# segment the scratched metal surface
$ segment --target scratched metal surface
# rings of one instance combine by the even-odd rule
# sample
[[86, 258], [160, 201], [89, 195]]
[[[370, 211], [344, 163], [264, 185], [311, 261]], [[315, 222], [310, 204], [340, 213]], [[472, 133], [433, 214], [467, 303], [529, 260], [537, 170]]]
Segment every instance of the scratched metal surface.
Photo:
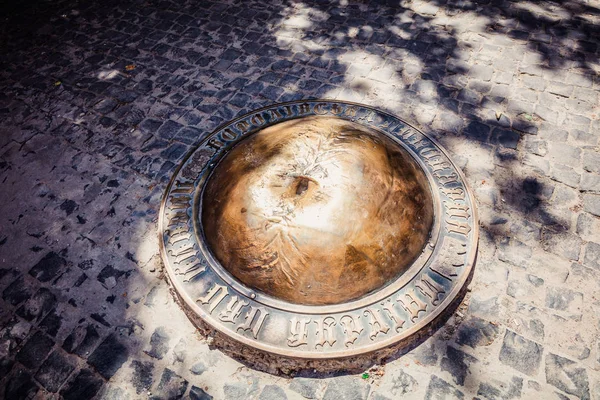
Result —
[[[306, 359], [329, 359], [369, 353], [408, 339], [425, 328], [448, 307], [464, 285], [473, 266], [477, 250], [478, 222], [474, 201], [462, 175], [445, 152], [436, 142], [397, 117], [364, 105], [328, 100], [312, 100], [277, 104], [249, 113], [218, 128], [187, 156], [173, 177], [163, 199], [159, 223], [162, 255], [170, 281], [188, 310], [209, 325], [238, 342], [273, 354]], [[237, 280], [217, 261], [207, 243], [206, 236], [212, 234], [203, 229], [201, 219], [205, 184], [219, 161], [240, 140], [266, 127], [288, 120], [310, 116], [324, 116], [341, 118], [377, 131], [409, 153], [422, 169], [430, 185], [434, 212], [434, 221], [430, 238], [421, 255], [394, 281], [360, 298], [338, 304], [310, 305], [288, 302], [253, 289]]]

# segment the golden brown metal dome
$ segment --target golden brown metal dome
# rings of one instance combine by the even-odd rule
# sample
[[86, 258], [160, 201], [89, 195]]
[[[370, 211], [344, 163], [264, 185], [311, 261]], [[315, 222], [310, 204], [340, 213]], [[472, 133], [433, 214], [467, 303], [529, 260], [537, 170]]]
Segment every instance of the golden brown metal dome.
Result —
[[429, 237], [434, 215], [432, 196], [427, 178], [414, 159], [403, 149], [382, 134], [355, 123], [337, 118], [312, 116], [280, 123], [261, 130], [240, 142], [223, 158], [208, 181], [203, 194], [202, 223], [206, 239], [213, 253], [224, 268], [245, 285], [280, 299], [299, 304], [312, 305], [338, 304], [361, 297], [385, 285], [403, 273], [420, 254]]

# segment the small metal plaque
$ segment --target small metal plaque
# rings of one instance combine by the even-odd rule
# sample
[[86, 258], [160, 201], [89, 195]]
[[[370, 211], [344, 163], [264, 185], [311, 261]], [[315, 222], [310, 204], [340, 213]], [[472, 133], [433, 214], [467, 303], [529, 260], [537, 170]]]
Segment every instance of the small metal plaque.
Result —
[[[218, 128], [187, 156], [171, 180], [162, 203], [159, 219], [161, 253], [170, 280], [192, 320], [198, 318], [231, 339], [256, 349], [278, 355], [312, 360], [340, 358], [373, 352], [410, 339], [437, 318], [455, 299], [465, 284], [473, 266], [477, 250], [478, 224], [474, 201], [462, 174], [436, 142], [397, 117], [365, 105], [327, 100], [310, 100], [278, 104], [251, 112]], [[260, 260], [248, 248], [271, 245], [276, 236], [255, 236], [261, 221], [244, 229], [250, 219], [227, 210], [249, 211], [241, 199], [263, 205], [264, 199], [255, 197], [256, 192], [232, 186], [236, 179], [244, 179], [254, 185], [265, 185], [248, 171], [255, 167], [256, 160], [248, 156], [257, 151], [282, 151], [283, 146], [266, 144], [253, 139], [282, 127], [293, 126], [292, 120], [320, 128], [325, 120], [366, 137], [357, 139], [339, 135], [331, 138], [332, 143], [354, 146], [349, 155], [374, 159], [372, 164], [362, 164], [359, 176], [366, 182], [380, 182], [382, 174], [367, 174], [372, 167], [398, 169], [384, 176], [402, 176], [407, 183], [398, 198], [378, 192], [368, 196], [387, 208], [385, 215], [359, 202], [364, 196], [355, 196], [353, 214], [362, 209], [372, 225], [362, 236], [353, 233], [346, 238], [338, 227], [319, 228], [324, 241], [333, 236], [332, 244], [342, 241], [348, 250], [339, 252], [342, 261], [336, 266], [322, 265], [323, 273], [320, 279], [319, 263], [304, 262], [302, 243], [309, 243], [314, 260], [322, 260], [326, 252], [311, 238], [304, 240], [301, 232], [291, 239], [285, 238], [283, 248], [294, 246], [288, 255], [273, 251], [255, 266], [245, 260]], [[313, 186], [334, 170], [325, 168], [317, 178], [305, 173], [280, 178], [292, 186], [288, 194], [296, 205], [303, 201], [327, 202], [327, 190], [311, 192]], [[398, 239], [418, 250], [409, 252], [391, 241], [395, 234], [384, 234], [378, 243], [387, 243], [370, 252], [373, 237], [378, 237], [377, 226], [389, 230], [404, 221], [416, 228], [399, 230]], [[395, 269], [390, 260], [397, 256], [405, 265]], [[376, 260], [384, 260], [385, 271], [365, 267], [381, 264]], [[275, 260], [286, 258], [282, 268], [275, 269]], [[406, 179], [401, 170], [418, 169]], [[380, 274], [369, 280], [369, 275], [358, 283], [360, 274]], [[402, 199], [414, 201], [411, 207], [406, 203], [402, 215]], [[336, 161], [343, 172], [353, 167]], [[364, 184], [371, 194], [379, 186]], [[332, 276], [340, 277], [342, 284], [335, 285]], [[268, 223], [282, 224], [280, 216]], [[349, 218], [345, 223], [354, 226], [357, 222]], [[313, 196], [300, 201], [293, 196]], [[298, 252], [301, 262], [290, 258]], [[300, 145], [299, 159], [306, 158]], [[335, 220], [344, 223], [343, 213]], [[324, 152], [336, 152], [331, 145]], [[393, 161], [404, 156], [407, 162]], [[332, 248], [332, 260], [336, 254], [337, 248]], [[424, 219], [413, 217], [422, 212]], [[411, 182], [417, 178], [421, 186]]]

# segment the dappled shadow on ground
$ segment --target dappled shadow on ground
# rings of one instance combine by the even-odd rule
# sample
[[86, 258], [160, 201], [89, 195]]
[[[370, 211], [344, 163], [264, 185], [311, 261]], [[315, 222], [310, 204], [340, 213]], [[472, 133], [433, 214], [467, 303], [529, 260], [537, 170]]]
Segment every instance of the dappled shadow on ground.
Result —
[[[156, 255], [156, 242], [139, 240], [136, 234], [151, 232], [163, 187], [183, 155], [214, 127], [235, 116], [275, 102], [306, 98], [332, 98], [357, 101], [384, 109], [414, 123], [449, 149], [458, 165], [463, 168], [480, 204], [484, 242], [490, 246], [510, 235], [533, 244], [572, 231], [571, 202], [550, 205], [558, 174], [546, 160], [557, 161], [567, 173], [582, 157], [575, 146], [546, 144], [554, 140], [564, 142], [576, 132], [581, 138], [593, 131], [596, 104], [588, 90], [598, 84], [600, 9], [582, 1], [553, 2], [458, 1], [404, 2], [245, 2], [99, 1], [61, 2], [30, 1], [10, 4], [0, 30], [0, 113], [5, 122], [0, 129], [0, 171], [7, 174], [19, 151], [38, 161], [46, 158], [38, 147], [56, 146], [56, 154], [74, 149], [83, 154], [78, 159], [55, 157], [67, 181], [73, 178], [82, 159], [93, 156], [81, 180], [96, 192], [71, 193], [73, 185], [55, 184], [56, 204], [41, 206], [22, 193], [19, 198], [4, 193], [11, 207], [3, 208], [2, 218], [15, 226], [0, 232], [0, 252], [15, 252], [9, 240], [22, 236], [29, 244], [9, 259], [15, 264], [2, 269], [6, 288], [21, 279], [35, 287], [37, 277], [27, 274], [46, 254], [54, 253], [73, 277], [68, 286], [49, 287], [57, 300], [56, 313], [68, 313], [71, 322], [90, 318], [91, 308], [69, 306], [72, 291], [85, 298], [89, 295], [72, 287], [80, 271], [116, 301], [122, 293], [141, 290], [145, 283], [127, 283], [129, 270], [142, 267], [121, 251], [111, 234], [127, 238], [129, 248], [148, 246], [144, 251]], [[53, 218], [56, 226], [43, 231], [44, 246], [31, 242], [40, 231], [21, 233], [19, 202], [37, 207], [34, 215], [41, 219]], [[105, 189], [122, 205], [123, 220], [116, 229], [109, 223], [111, 204], [96, 209], [95, 202], [83, 203], [73, 196], [99, 196]], [[151, 330], [126, 346], [137, 363], [151, 333], [158, 348], [167, 332]], [[104, 341], [132, 316], [124, 300], [108, 328], [96, 319]], [[120, 173], [132, 188], [136, 179], [144, 183], [133, 190], [97, 188]], [[29, 168], [29, 182], [52, 180], [54, 175]], [[91, 213], [98, 228], [90, 234], [91, 217], [69, 212], [72, 203]], [[3, 327], [14, 325], [11, 319], [24, 298], [3, 314]], [[28, 332], [10, 351], [9, 364], [29, 339]], [[76, 266], [82, 259], [102, 259], [90, 270]], [[91, 172], [98, 164], [107, 169], [105, 181]], [[0, 379], [16, 379], [17, 372], [4, 368]], [[154, 192], [139, 210], [127, 208], [146, 198], [145, 192]], [[152, 373], [139, 387], [153, 386]], [[71, 333], [64, 328], [57, 346]], [[38, 365], [32, 365], [26, 374], [35, 375]], [[108, 376], [89, 375], [100, 383]], [[11, 291], [2, 298], [12, 303]], [[189, 374], [180, 362], [180, 374]], [[85, 367], [85, 357], [76, 360]], [[18, 184], [18, 173], [10, 176]]]

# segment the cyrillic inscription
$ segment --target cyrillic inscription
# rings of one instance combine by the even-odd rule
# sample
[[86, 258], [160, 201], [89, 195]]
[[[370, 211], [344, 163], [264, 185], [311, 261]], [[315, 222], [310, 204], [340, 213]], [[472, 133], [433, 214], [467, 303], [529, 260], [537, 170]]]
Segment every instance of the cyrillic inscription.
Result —
[[379, 310], [374, 310], [369, 308], [364, 311], [364, 315], [369, 317], [369, 322], [371, 329], [369, 337], [372, 341], [377, 335], [381, 334], [385, 334], [389, 331], [389, 327], [383, 322], [379, 314]]
[[419, 313], [427, 311], [427, 304], [420, 300], [416, 294], [413, 288], [410, 288], [404, 295], [399, 297], [398, 300], [404, 309], [410, 316], [411, 322], [414, 322], [419, 317]]
[[388, 316], [394, 323], [393, 329], [397, 332], [400, 332], [406, 321], [402, 319], [397, 312], [394, 307], [394, 304], [388, 299], [386, 302], [382, 303], [383, 309], [387, 314]]
[[223, 299], [228, 296], [228, 291], [227, 287], [215, 283], [205, 296], [201, 297], [197, 300], [203, 304], [209, 304], [209, 313], [212, 313], [219, 304]]
[[358, 325], [357, 321], [354, 316], [350, 315], [345, 315], [340, 318], [340, 323], [342, 326], [345, 333], [345, 339], [344, 343], [346, 347], [352, 344], [358, 339], [360, 335], [363, 330], [363, 327]]
[[245, 301], [239, 299], [238, 295], [234, 295], [229, 301], [225, 309], [226, 310], [221, 311], [219, 315], [219, 320], [226, 322], [234, 323], [239, 315], [241, 314], [242, 308], [248, 305], [249, 303]]
[[237, 328], [237, 330], [247, 331], [251, 331], [255, 339], [257, 338], [260, 331], [266, 319], [269, 314], [264, 307], [258, 307], [250, 306], [250, 310], [248, 312], [245, 317], [245, 323]]
[[308, 325], [311, 320], [309, 319], [293, 317], [290, 321], [290, 335], [287, 341], [288, 346], [292, 347], [296, 347], [307, 344], [308, 329]]
[[335, 337], [335, 333], [332, 327], [336, 325], [336, 321], [333, 317], [329, 316], [330, 317], [320, 318], [314, 321], [316, 325], [316, 333], [317, 339], [315, 347], [319, 346], [323, 347], [326, 342], [329, 346], [333, 346], [336, 341]]
[[445, 292], [444, 288], [434, 280], [427, 275], [423, 275], [419, 281], [415, 285], [423, 295], [427, 296], [430, 300], [430, 302], [433, 306], [437, 306], [442, 297], [441, 297]]

